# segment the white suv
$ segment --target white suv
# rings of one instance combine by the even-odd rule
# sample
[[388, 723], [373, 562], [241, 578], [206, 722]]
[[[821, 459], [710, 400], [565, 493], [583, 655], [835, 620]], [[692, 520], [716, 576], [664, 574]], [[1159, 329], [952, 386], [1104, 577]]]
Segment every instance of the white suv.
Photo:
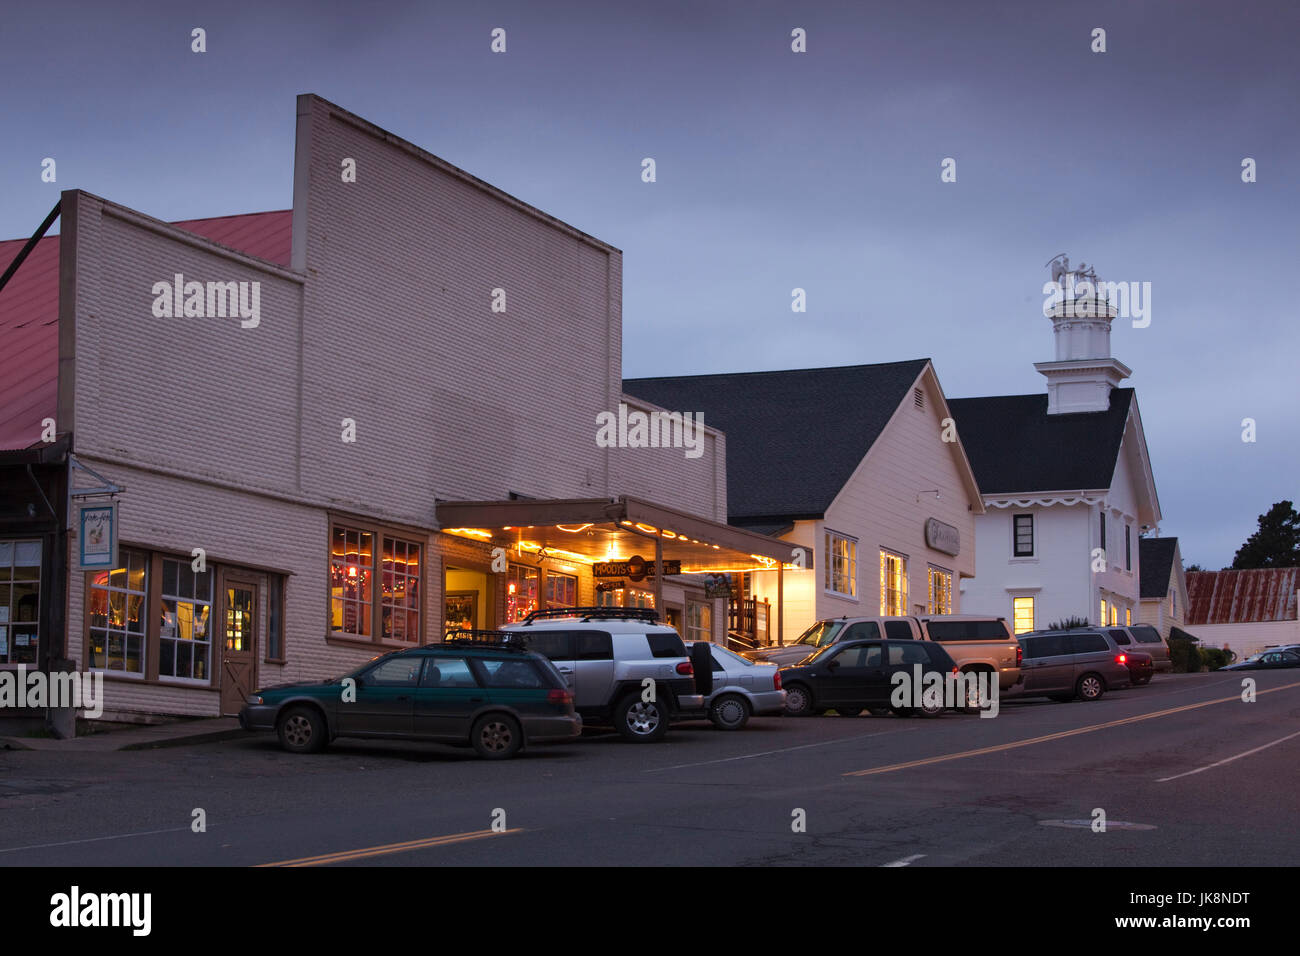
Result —
[[657, 613], [649, 609], [596, 607], [553, 608], [532, 612], [524, 621], [505, 625], [502, 630], [528, 635], [528, 648], [549, 658], [566, 679], [574, 694], [576, 709], [587, 724], [611, 724], [627, 739], [638, 743], [662, 740], [671, 721], [706, 715], [704, 701], [712, 681], [711, 667], [702, 667], [699, 676], [681, 637], [675, 629], [658, 623]]

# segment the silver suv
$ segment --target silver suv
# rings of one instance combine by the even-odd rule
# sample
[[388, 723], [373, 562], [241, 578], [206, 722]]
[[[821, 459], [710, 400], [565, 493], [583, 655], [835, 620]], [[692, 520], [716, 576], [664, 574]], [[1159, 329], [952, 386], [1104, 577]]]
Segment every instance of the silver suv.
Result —
[[696, 668], [678, 631], [660, 623], [654, 610], [633, 608], [584, 607], [543, 609], [532, 613], [522, 622], [505, 625], [502, 630], [528, 635], [528, 649], [545, 655], [564, 676], [574, 694], [576, 709], [586, 723], [612, 725], [628, 740], [639, 742], [662, 741], [672, 721], [705, 716], [705, 696], [712, 690], [711, 666]]

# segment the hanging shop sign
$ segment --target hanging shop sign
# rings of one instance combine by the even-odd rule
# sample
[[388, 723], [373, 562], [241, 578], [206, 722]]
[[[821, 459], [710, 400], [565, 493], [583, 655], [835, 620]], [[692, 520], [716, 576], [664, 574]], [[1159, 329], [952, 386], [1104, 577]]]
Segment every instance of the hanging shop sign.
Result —
[[954, 556], [958, 555], [960, 550], [960, 540], [959, 529], [933, 518], [926, 520], [925, 529], [925, 534], [927, 546], [935, 550]]
[[81, 503], [76, 506], [78, 537], [78, 562], [75, 571], [110, 569], [118, 567], [118, 518], [117, 501], [106, 503]]
[[704, 576], [705, 584], [705, 598], [729, 598], [732, 592], [731, 583], [728, 575], [724, 573], [711, 573]]
[[[655, 576], [655, 561], [647, 561], [638, 555], [634, 555], [625, 561], [597, 562], [593, 564], [593, 576], [598, 578], [625, 577], [633, 581], [640, 581]], [[662, 575], [681, 575], [681, 560], [663, 560], [662, 565]]]

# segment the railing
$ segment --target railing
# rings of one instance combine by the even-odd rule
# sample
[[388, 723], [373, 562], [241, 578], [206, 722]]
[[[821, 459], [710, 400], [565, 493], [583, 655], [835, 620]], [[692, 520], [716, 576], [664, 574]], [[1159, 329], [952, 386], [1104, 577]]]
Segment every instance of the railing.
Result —
[[766, 599], [760, 600], [753, 598], [733, 598], [729, 599], [728, 612], [728, 631], [738, 641], [752, 647], [770, 644], [770, 601]]

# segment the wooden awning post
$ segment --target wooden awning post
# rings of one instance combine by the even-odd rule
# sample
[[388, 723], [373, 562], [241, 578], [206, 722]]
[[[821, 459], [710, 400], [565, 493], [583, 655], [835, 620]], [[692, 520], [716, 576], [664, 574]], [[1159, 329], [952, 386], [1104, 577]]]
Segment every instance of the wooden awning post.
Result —
[[778, 563], [777, 616], [777, 628], [778, 646], [784, 646], [783, 633], [784, 612], [783, 593], [784, 569], [784, 562]]
[[[662, 594], [663, 578], [663, 559], [662, 542], [657, 536], [654, 541], [655, 545], [655, 562], [654, 591], [655, 609], [662, 621], [666, 623], [666, 615], [663, 606]], [[687, 622], [683, 619], [682, 626], [686, 627]]]

